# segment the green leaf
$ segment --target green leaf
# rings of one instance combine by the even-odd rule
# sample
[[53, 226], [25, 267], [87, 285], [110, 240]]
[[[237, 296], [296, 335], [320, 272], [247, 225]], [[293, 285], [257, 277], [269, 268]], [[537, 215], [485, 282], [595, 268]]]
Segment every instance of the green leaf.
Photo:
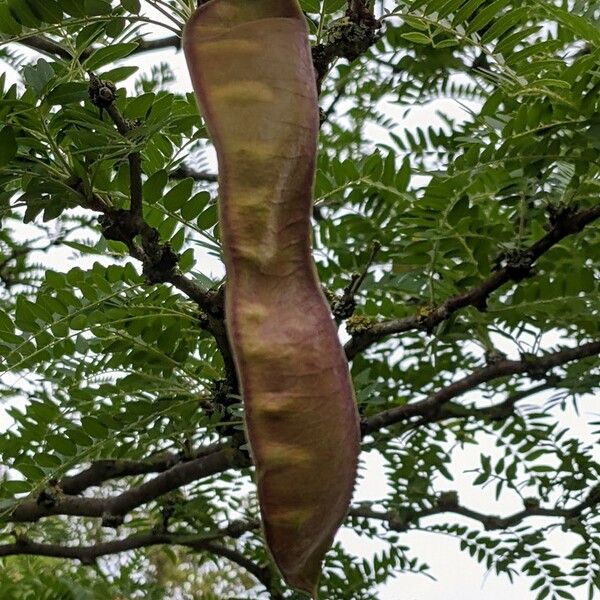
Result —
[[74, 17], [85, 17], [86, 13], [84, 7], [84, 2], [81, 0], [60, 0], [61, 6], [66, 13]]
[[145, 118], [155, 98], [155, 94], [151, 93], [147, 93], [129, 100], [123, 112], [124, 116], [130, 119]]
[[46, 438], [49, 447], [53, 450], [65, 456], [74, 456], [77, 452], [77, 446], [70, 440], [66, 437], [62, 435], [51, 435]]
[[140, 0], [122, 0], [122, 6], [128, 11], [134, 14], [139, 14], [139, 13], [141, 9]]
[[18, 480], [10, 480], [8, 481], [3, 481], [0, 486], [5, 494], [10, 495], [25, 493], [29, 492], [31, 489], [31, 485], [28, 481]]
[[210, 200], [210, 194], [205, 191], [201, 191], [192, 197], [181, 210], [181, 215], [187, 222], [193, 221], [204, 209]]
[[467, 28], [466, 32], [469, 34], [476, 32], [482, 29], [492, 21], [498, 18], [498, 15], [509, 2], [509, 0], [496, 0], [478, 12]]
[[123, 66], [121, 67], [117, 67], [101, 73], [100, 75], [101, 79], [105, 81], [109, 81], [114, 83], [122, 81], [134, 74], [140, 69], [136, 66]]
[[101, 67], [114, 62], [131, 54], [139, 45], [135, 42], [128, 43], [124, 43], [116, 44], [99, 49], [92, 53], [91, 56], [84, 61], [85, 69], [93, 71]]
[[163, 195], [163, 191], [168, 181], [168, 175], [166, 171], [161, 170], [152, 174], [143, 185], [143, 193], [144, 201], [149, 204], [152, 204], [158, 201]]
[[481, 40], [483, 44], [488, 44], [493, 40], [502, 37], [508, 30], [522, 21], [528, 13], [530, 9], [527, 7], [520, 7], [509, 11], [507, 13], [496, 19], [489, 29], [483, 34]]
[[103, 35], [105, 27], [105, 23], [101, 22], [95, 22], [97, 23], [92, 23], [82, 28], [77, 35], [75, 45], [80, 54], [89, 48], [93, 42]]
[[47, 61], [43, 59], [39, 59], [35, 66], [27, 65], [23, 70], [23, 75], [26, 83], [33, 91], [36, 97], [40, 97], [48, 82], [54, 78], [55, 72]]
[[176, 211], [183, 207], [190, 198], [194, 183], [193, 178], [187, 178], [181, 181], [168, 191], [164, 197], [162, 202], [165, 208], [170, 211]]
[[17, 153], [18, 148], [14, 130], [11, 126], [5, 126], [0, 131], [0, 167], [4, 166], [10, 163]]
[[28, 28], [37, 28], [41, 23], [41, 21], [33, 11], [27, 0], [8, 0], [8, 7], [14, 19], [19, 23]]
[[597, 46], [600, 45], [600, 31], [596, 25], [591, 23], [587, 18], [568, 11], [560, 7], [544, 3], [543, 8], [563, 25], [568, 28], [582, 39], [587, 40], [593, 43]]
[[14, 325], [12, 320], [7, 313], [0, 309], [0, 331], [14, 332]]
[[405, 39], [414, 43], [427, 45], [431, 45], [432, 41], [430, 37], [422, 33], [418, 32], [410, 32], [408, 33], [404, 33], [401, 37]]
[[5, 2], [0, 2], [0, 32], [10, 35], [18, 35], [22, 31], [22, 27], [20, 23], [15, 19], [8, 6]]
[[207, 230], [214, 226], [218, 221], [218, 209], [216, 204], [213, 204], [204, 210], [197, 220], [197, 225], [199, 229], [203, 230]]
[[76, 330], [82, 330], [86, 329], [89, 325], [87, 316], [83, 314], [78, 314], [70, 321], [69, 325], [71, 329]]
[[26, 299], [23, 295], [17, 297], [15, 313], [15, 323], [22, 331], [33, 332], [38, 331], [40, 327], [37, 322], [37, 317], [35, 313], [32, 309], [33, 303]]
[[183, 272], [187, 272], [191, 268], [192, 268], [195, 262], [194, 253], [193, 248], [188, 248], [182, 255], [178, 263], [180, 268]]
[[320, 4], [319, 0], [300, 0], [300, 3], [304, 11], [308, 13], [317, 14], [320, 12]]
[[63, 11], [57, 0], [28, 0], [30, 6], [33, 11], [44, 23], [53, 24], [60, 23], [63, 19]]
[[96, 16], [100, 15], [109, 14], [113, 11], [109, 0], [84, 0], [84, 6], [85, 14], [89, 16]]
[[69, 82], [60, 84], [51, 90], [46, 97], [46, 101], [51, 105], [63, 105], [73, 103], [80, 102], [89, 98], [88, 84], [84, 82]]
[[94, 439], [106, 439], [108, 436], [108, 431], [107, 427], [96, 418], [90, 416], [86, 416], [81, 418], [81, 424], [84, 431]]

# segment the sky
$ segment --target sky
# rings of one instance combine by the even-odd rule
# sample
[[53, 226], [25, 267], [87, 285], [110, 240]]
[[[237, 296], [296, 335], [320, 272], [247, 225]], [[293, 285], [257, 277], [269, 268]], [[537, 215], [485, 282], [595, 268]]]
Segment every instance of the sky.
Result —
[[[460, 551], [458, 541], [449, 537], [416, 531], [404, 534], [400, 542], [409, 547], [412, 555], [429, 564], [435, 580], [422, 575], [402, 574], [380, 588], [379, 600], [504, 600], [508, 598], [523, 600], [533, 600], [537, 594], [529, 590], [530, 582], [521, 577], [511, 584], [508, 577], [489, 572], [466, 553]], [[452, 466], [455, 482], [448, 482], [448, 489], [458, 490], [461, 503], [473, 509], [502, 516], [518, 511], [523, 507], [518, 498], [503, 494], [498, 502], [494, 501], [493, 492], [472, 487], [471, 483], [475, 476], [467, 471], [479, 466], [479, 452], [495, 452], [492, 440], [484, 439], [479, 447], [471, 446], [456, 453]], [[435, 111], [441, 109], [455, 119], [466, 118], [465, 107], [452, 100], [440, 100], [415, 109], [408, 118], [403, 117], [403, 108], [391, 105], [386, 105], [386, 111], [396, 122], [396, 133], [426, 125], [443, 125]], [[354, 501], [378, 500], [386, 495], [387, 486], [382, 459], [376, 452], [362, 454], [363, 476], [355, 492]], [[168, 50], [142, 54], [122, 62], [139, 66], [139, 75], [163, 61], [167, 62], [178, 78], [172, 87], [178, 91], [191, 90], [191, 84], [182, 54]], [[373, 552], [387, 548], [387, 543], [359, 537], [352, 530], [344, 529], [337, 536], [348, 550], [359, 556], [371, 556]], [[572, 411], [560, 417], [571, 424], [576, 435], [586, 438], [590, 435], [586, 422], [597, 409], [593, 397], [582, 400], [579, 417]], [[196, 247], [196, 258], [206, 275], [218, 276], [222, 275], [222, 267], [214, 258], [201, 254], [201, 248]], [[53, 268], [67, 270], [73, 266], [70, 252], [56, 250], [52, 258]], [[556, 549], [569, 548], [573, 540], [570, 534], [557, 532], [551, 535]], [[425, 518], [421, 524], [449, 521], [473, 526], [473, 522], [459, 516]], [[375, 141], [387, 141], [385, 132], [376, 126], [367, 126], [367, 134]], [[10, 427], [10, 420], [0, 409], [0, 433]], [[511, 355], [515, 353], [516, 348], [499, 339], [497, 346]], [[545, 396], [541, 394], [531, 402], [542, 405]], [[538, 523], [547, 524], [548, 520], [538, 519]], [[585, 595], [582, 589], [580, 599], [584, 600]], [[126, 84], [132, 88], [132, 79]]]

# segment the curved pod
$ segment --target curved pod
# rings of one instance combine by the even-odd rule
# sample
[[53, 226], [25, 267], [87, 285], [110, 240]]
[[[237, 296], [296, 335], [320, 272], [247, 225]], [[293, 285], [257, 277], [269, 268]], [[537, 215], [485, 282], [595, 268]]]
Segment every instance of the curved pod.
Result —
[[345, 356], [316, 274], [311, 252], [310, 221], [318, 130], [318, 106], [315, 79], [304, 18], [296, 0], [212, 0], [195, 11], [184, 32], [184, 50], [198, 102], [215, 145], [219, 162], [220, 224], [227, 275], [226, 302], [226, 325], [243, 394], [247, 434], [255, 464], [259, 500], [267, 543], [275, 561], [290, 586], [315, 594], [322, 560], [347, 512], [354, 484], [359, 446], [358, 418]]

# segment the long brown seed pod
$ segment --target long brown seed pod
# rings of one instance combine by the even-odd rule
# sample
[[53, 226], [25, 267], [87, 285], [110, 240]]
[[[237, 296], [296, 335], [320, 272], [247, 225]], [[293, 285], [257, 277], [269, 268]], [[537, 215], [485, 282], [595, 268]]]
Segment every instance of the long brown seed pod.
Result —
[[227, 276], [226, 297], [226, 325], [243, 394], [247, 434], [256, 468], [259, 501], [268, 546], [287, 583], [312, 594], [315, 598], [322, 560], [346, 514], [355, 481], [359, 443], [358, 419], [348, 367], [326, 300], [322, 294], [311, 253], [310, 219], [318, 132], [318, 101], [306, 25], [296, 0], [210, 0], [196, 11], [185, 29], [183, 46], [198, 103], [216, 148], [219, 163], [220, 225]]

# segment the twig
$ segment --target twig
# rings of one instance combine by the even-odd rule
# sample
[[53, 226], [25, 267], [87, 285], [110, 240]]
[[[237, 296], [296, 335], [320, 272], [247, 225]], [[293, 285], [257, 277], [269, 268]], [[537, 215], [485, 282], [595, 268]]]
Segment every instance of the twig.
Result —
[[356, 307], [356, 296], [366, 277], [370, 268], [373, 264], [381, 246], [379, 242], [375, 241], [372, 246], [370, 254], [361, 272], [352, 274], [351, 280], [345, 289], [343, 295], [335, 300], [332, 306], [332, 311], [338, 325], [344, 320], [352, 316]]

